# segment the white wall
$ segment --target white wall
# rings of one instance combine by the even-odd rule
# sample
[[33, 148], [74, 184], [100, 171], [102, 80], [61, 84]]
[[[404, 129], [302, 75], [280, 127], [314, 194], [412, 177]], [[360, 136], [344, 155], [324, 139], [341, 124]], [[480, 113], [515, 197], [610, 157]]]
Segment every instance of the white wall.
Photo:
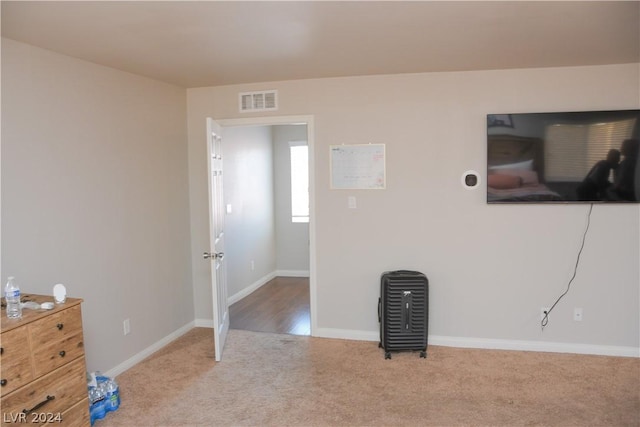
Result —
[[[486, 113], [639, 108], [640, 73], [638, 64], [605, 66], [417, 74], [291, 81], [188, 90], [191, 195], [201, 197], [206, 194], [204, 136], [198, 131], [207, 116], [221, 119], [248, 117], [238, 113], [238, 91], [278, 89], [280, 110], [269, 115], [313, 114], [315, 126], [315, 163], [317, 295], [317, 335], [376, 338], [378, 327], [376, 311], [380, 274], [386, 270], [405, 268], [424, 271], [431, 281], [430, 333], [435, 341], [481, 346], [485, 343], [549, 343], [564, 346], [586, 346], [591, 350], [614, 347], [614, 352], [636, 352], [639, 345], [640, 207], [636, 205], [596, 206], [578, 274], [571, 291], [553, 312], [550, 325], [541, 332], [539, 308], [550, 305], [565, 288], [571, 275], [586, 221], [587, 205], [487, 206], [483, 190], [469, 191], [461, 187], [461, 174], [468, 169], [484, 171], [486, 159]], [[329, 144], [385, 143], [387, 158], [387, 189], [382, 191], [333, 191], [329, 189]], [[207, 217], [207, 210], [192, 204], [191, 219], [194, 226]], [[583, 307], [585, 319], [579, 323], [572, 320], [573, 307]], [[195, 292], [203, 292], [209, 285], [194, 273]], [[358, 209], [347, 209], [347, 196], [356, 196]], [[195, 226], [191, 236], [207, 234]]]
[[274, 125], [272, 131], [275, 156], [274, 158], [275, 197], [276, 236], [277, 256], [277, 270], [288, 275], [309, 275], [309, 223], [292, 223], [291, 218], [291, 179], [290, 142], [295, 141], [301, 141], [306, 142], [307, 136], [307, 127], [303, 125]]
[[223, 141], [224, 183], [224, 194], [225, 204], [231, 205], [232, 213], [225, 216], [225, 234], [228, 283], [228, 296], [232, 297], [276, 270], [276, 234], [274, 204], [275, 193], [274, 186], [274, 153], [270, 126], [247, 127], [224, 128], [222, 133]]
[[[69, 296], [83, 298], [84, 334], [88, 369], [107, 371], [193, 321], [194, 315], [190, 265], [186, 111], [185, 89], [64, 56], [2, 38], [2, 277], [15, 275], [24, 292], [50, 294], [55, 283], [66, 284]], [[123, 336], [123, 321], [130, 318], [132, 334]]]

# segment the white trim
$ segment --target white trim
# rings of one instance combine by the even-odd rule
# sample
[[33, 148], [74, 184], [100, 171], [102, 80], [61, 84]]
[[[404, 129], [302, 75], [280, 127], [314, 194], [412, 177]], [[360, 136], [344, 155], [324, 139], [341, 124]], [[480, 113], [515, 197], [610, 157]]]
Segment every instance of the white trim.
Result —
[[124, 372], [162, 348], [189, 331], [195, 326], [193, 321], [189, 323], [170, 334], [128, 359], [103, 374], [109, 377], [115, 377]]
[[539, 341], [509, 340], [459, 337], [435, 336], [429, 336], [429, 343], [436, 345], [466, 348], [489, 349], [544, 352], [567, 353], [591, 355], [619, 356], [640, 358], [640, 348], [636, 347], [615, 346], [572, 343], [562, 343]]
[[194, 324], [195, 327], [211, 328], [212, 329], [214, 328], [213, 319], [195, 319]]
[[[540, 341], [510, 340], [442, 336], [428, 336], [428, 345], [465, 348], [523, 351], [548, 352], [627, 357], [640, 358], [640, 347], [634, 347], [584, 344], [572, 343], [560, 343]], [[332, 338], [365, 341], [380, 341], [380, 336], [379, 332], [325, 328], [317, 328], [313, 336], [327, 338]]]
[[308, 270], [277, 270], [274, 274], [278, 277], [310, 277], [310, 271]]
[[379, 332], [375, 332], [355, 330], [350, 330], [330, 328], [316, 328], [315, 334], [311, 334], [315, 337], [330, 338], [345, 339], [349, 340], [366, 341], [380, 341], [380, 336]]
[[276, 272], [272, 272], [259, 279], [255, 282], [233, 295], [228, 298], [228, 305], [231, 305], [236, 302], [239, 301], [252, 293], [264, 285], [271, 280], [276, 277]]
[[252, 126], [275, 125], [281, 124], [285, 125], [290, 124], [309, 124], [313, 119], [313, 115], [292, 115], [290, 116], [275, 116], [253, 117], [242, 118], [224, 119], [216, 119], [216, 122], [222, 127], [245, 126]]

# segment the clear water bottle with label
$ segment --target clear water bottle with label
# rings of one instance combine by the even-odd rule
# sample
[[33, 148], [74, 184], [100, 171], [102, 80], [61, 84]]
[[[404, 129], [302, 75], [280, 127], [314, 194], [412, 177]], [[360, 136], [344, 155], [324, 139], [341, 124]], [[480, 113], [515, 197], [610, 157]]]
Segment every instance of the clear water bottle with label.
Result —
[[106, 414], [106, 404], [104, 392], [103, 388], [99, 385], [96, 387], [90, 385], [88, 393], [89, 394], [90, 412], [90, 422], [92, 426], [94, 424], [95, 420], [99, 420], [104, 418]]
[[119, 389], [118, 385], [114, 379], [108, 379], [106, 383], [106, 408], [107, 412], [114, 411], [118, 409], [120, 404]]
[[22, 318], [22, 308], [20, 302], [20, 290], [18, 285], [15, 281], [15, 279], [13, 276], [8, 278], [4, 291], [6, 303], [6, 312], [8, 318]]

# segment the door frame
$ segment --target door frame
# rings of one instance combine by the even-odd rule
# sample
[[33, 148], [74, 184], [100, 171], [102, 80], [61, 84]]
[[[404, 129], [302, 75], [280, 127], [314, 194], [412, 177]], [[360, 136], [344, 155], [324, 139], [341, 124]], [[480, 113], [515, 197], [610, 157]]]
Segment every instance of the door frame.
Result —
[[314, 115], [293, 115], [291, 116], [277, 116], [255, 117], [228, 119], [213, 119], [220, 125], [222, 134], [225, 127], [239, 127], [279, 125], [306, 124], [307, 128], [307, 139], [309, 154], [309, 210], [310, 218], [309, 222], [310, 268], [309, 276], [310, 294], [310, 320], [311, 336], [315, 336], [317, 327], [317, 292], [316, 269], [316, 234], [315, 171], [315, 166]]

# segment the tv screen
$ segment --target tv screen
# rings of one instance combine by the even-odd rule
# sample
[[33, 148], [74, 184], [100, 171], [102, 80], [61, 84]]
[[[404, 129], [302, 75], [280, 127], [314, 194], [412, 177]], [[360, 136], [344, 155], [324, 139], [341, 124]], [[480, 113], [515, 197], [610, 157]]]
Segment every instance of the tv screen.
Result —
[[640, 199], [640, 160], [638, 155], [640, 147], [640, 110], [618, 110], [610, 111], [556, 112], [541, 113], [487, 114], [487, 203], [638, 203]]

